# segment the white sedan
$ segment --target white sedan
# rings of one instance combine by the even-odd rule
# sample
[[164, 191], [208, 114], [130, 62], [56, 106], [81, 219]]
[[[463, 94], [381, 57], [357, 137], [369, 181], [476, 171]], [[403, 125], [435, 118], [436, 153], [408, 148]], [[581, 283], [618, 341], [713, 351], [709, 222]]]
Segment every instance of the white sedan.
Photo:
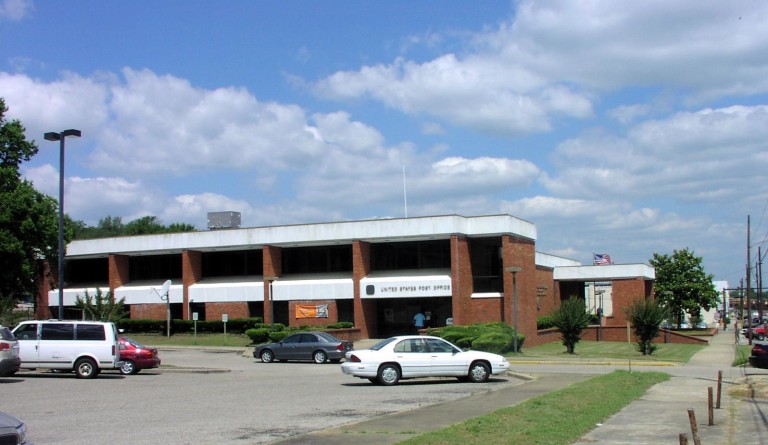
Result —
[[384, 385], [395, 385], [402, 379], [409, 379], [423, 377], [456, 377], [463, 381], [486, 382], [490, 376], [506, 373], [509, 369], [509, 363], [503, 356], [481, 351], [465, 351], [439, 337], [412, 335], [410, 336], [398, 336], [385, 339], [366, 350], [353, 350], [346, 353], [346, 359], [341, 368], [343, 373]]

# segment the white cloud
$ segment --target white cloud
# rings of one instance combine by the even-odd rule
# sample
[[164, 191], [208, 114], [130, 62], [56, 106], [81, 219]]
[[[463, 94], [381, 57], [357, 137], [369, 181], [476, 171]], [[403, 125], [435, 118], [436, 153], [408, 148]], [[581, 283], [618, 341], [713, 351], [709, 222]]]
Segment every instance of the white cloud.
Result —
[[[422, 63], [400, 58], [386, 64], [367, 65], [357, 70], [336, 72], [314, 83], [313, 90], [319, 96], [339, 100], [368, 98], [411, 115], [425, 115], [484, 133], [514, 135], [552, 130], [552, 119], [558, 115], [582, 119], [592, 117], [595, 95], [627, 88], [678, 88], [685, 92], [687, 100], [698, 101], [730, 95], [748, 95], [768, 92], [768, 30], [768, 3], [741, 2], [726, 4], [714, 0], [673, 4], [660, 0], [627, 4], [608, 0], [585, 1], [520, 2], [513, 19], [492, 29], [474, 34], [472, 51], [465, 54], [446, 54]], [[632, 106], [620, 106], [610, 114], [625, 122], [646, 112], [646, 105], [638, 104]]]
[[5, 18], [14, 21], [18, 21], [22, 19], [35, 9], [32, 0], [0, 0], [0, 20]]

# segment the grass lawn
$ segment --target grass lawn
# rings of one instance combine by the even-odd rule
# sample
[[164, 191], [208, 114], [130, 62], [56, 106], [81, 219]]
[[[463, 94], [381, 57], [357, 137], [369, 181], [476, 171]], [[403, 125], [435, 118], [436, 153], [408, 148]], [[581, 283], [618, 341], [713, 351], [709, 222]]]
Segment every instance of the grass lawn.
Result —
[[658, 347], [651, 356], [644, 356], [635, 349], [636, 345], [625, 342], [587, 341], [582, 340], [575, 346], [575, 354], [571, 355], [565, 352], [565, 347], [559, 341], [528, 348], [523, 348], [521, 354], [513, 354], [509, 358], [549, 358], [616, 359], [644, 361], [665, 361], [685, 363], [697, 352], [707, 346], [701, 345], [679, 344], [657, 344]]
[[478, 444], [543, 444], [547, 445], [570, 444], [631, 402], [642, 396], [653, 385], [668, 380], [670, 376], [664, 373], [615, 371], [570, 386], [561, 390], [537, 397], [515, 406], [498, 410], [490, 414], [410, 439], [400, 443], [408, 445], [455, 444], [459, 445]]
[[207, 346], [246, 347], [251, 343], [250, 338], [242, 334], [228, 334], [225, 336], [223, 334], [197, 334], [196, 336], [192, 334], [175, 334], [170, 337], [158, 334], [126, 334], [126, 336], [135, 340], [147, 346]]

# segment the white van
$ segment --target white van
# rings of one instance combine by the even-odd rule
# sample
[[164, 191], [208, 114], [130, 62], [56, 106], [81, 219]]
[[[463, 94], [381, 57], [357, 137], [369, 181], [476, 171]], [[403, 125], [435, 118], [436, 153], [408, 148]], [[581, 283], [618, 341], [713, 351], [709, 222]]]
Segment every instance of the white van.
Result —
[[21, 368], [26, 369], [44, 368], [70, 371], [74, 370], [78, 378], [95, 378], [102, 369], [113, 369], [121, 367], [117, 337], [117, 330], [113, 322], [73, 321], [60, 321], [56, 320], [38, 321], [22, 321], [13, 331], [19, 343], [19, 356], [21, 360]]

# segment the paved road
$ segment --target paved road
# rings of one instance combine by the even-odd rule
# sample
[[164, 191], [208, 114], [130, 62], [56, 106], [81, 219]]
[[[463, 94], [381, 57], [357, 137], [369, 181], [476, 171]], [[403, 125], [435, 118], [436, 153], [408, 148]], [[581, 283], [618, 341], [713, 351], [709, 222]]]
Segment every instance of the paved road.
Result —
[[104, 373], [95, 380], [78, 380], [73, 375], [47, 372], [21, 372], [12, 378], [0, 378], [0, 410], [9, 412], [27, 421], [30, 437], [37, 445], [54, 444], [63, 445], [88, 443], [103, 444], [258, 444], [406, 410], [495, 390], [522, 383], [514, 378], [495, 379], [487, 385], [461, 383], [454, 379], [408, 382], [392, 388], [372, 385], [367, 381], [343, 375], [337, 364], [279, 363], [265, 364], [231, 351], [205, 351], [184, 349], [159, 351], [164, 365], [173, 367], [161, 371], [147, 370], [133, 376], [123, 376], [118, 373]]

